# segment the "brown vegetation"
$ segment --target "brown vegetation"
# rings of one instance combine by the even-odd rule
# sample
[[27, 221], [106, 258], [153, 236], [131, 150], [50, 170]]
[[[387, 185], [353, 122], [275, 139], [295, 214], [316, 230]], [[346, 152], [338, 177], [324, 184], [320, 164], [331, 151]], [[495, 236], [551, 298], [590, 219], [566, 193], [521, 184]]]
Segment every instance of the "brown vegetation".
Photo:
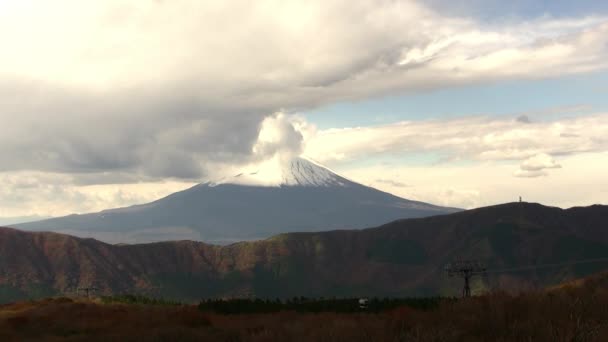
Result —
[[593, 281], [542, 292], [527, 293], [515, 296], [499, 293], [452, 302], [445, 302], [436, 309], [429, 311], [420, 311], [405, 307], [377, 314], [357, 313], [348, 314], [283, 312], [272, 314], [224, 315], [200, 312], [193, 306], [105, 304], [91, 301], [78, 301], [62, 298], [0, 306], [0, 340], [5, 341], [30, 339], [64, 340], [146, 340], [171, 341], [208, 340], [231, 341], [604, 341], [608, 340], [608, 288], [596, 277]]
[[[474, 284], [473, 293], [494, 289], [517, 291], [521, 289], [542, 288], [591, 274], [608, 266], [608, 232], [605, 221], [608, 216], [608, 206], [595, 206], [565, 210], [528, 203], [510, 203], [447, 215], [396, 221], [380, 227], [358, 231], [340, 231], [284, 234], [263, 241], [243, 242], [221, 247], [193, 241], [165, 242], [137, 245], [111, 245], [90, 239], [82, 239], [54, 233], [36, 233], [0, 228], [0, 303], [4, 302], [72, 293], [79, 287], [96, 287], [101, 295], [139, 294], [195, 303], [203, 298], [241, 297], [288, 298], [295, 296], [317, 297], [398, 296], [458, 295], [461, 279], [447, 278], [442, 266], [459, 258], [481, 259], [495, 273], [485, 280]], [[505, 273], [495, 271], [539, 264], [558, 264], [563, 266]], [[574, 263], [590, 259], [604, 259], [595, 263]]]
[[91, 301], [74, 300], [69, 298], [56, 298], [33, 302], [24, 302], [7, 305], [0, 307], [0, 340], [4, 341], [37, 340], [108, 340], [116, 338], [120, 340], [152, 339], [165, 340], [173, 340], [182, 336], [190, 338], [213, 337], [213, 331], [203, 328], [208, 327], [210, 323], [206, 316], [194, 307], [190, 306], [171, 307], [167, 306], [148, 306], [115, 304], [107, 305]]

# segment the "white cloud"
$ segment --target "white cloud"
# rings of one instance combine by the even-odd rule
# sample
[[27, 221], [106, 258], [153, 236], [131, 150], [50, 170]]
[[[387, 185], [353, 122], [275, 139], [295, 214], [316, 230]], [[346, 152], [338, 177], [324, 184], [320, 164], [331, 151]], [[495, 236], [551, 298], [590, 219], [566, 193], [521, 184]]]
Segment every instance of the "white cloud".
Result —
[[374, 155], [385, 154], [435, 153], [441, 156], [443, 161], [456, 161], [460, 160], [485, 161], [520, 160], [532, 158], [522, 164], [523, 170], [534, 171], [532, 168], [542, 165], [546, 168], [557, 167], [549, 155], [563, 155], [608, 150], [608, 114], [596, 115], [532, 123], [522, 123], [509, 118], [469, 117], [447, 120], [404, 121], [387, 125], [323, 130], [308, 140], [305, 154], [322, 162], [335, 164], [339, 162], [358, 160]]
[[[305, 154], [325, 163], [354, 180], [408, 198], [454, 207], [471, 208], [516, 200], [521, 195], [526, 200], [564, 207], [606, 202], [600, 189], [607, 187], [604, 174], [608, 167], [608, 113], [595, 115], [524, 123], [508, 118], [468, 117], [443, 121], [431, 120], [400, 122], [388, 125], [322, 130], [308, 140]], [[420, 154], [436, 156], [436, 159], [410, 160]], [[365, 162], [371, 157], [385, 162], [371, 163]], [[550, 174], [548, 169], [564, 169]], [[405, 188], [399, 184], [409, 184]]]
[[[523, 159], [539, 153], [557, 154], [595, 151], [606, 142], [604, 117], [565, 122], [567, 126], [494, 122], [486, 118], [454, 120], [444, 124], [437, 122], [407, 123], [382, 127], [319, 132], [300, 119], [272, 116], [279, 111], [290, 113], [342, 100], [357, 99], [398, 92], [417, 91], [499, 80], [547, 77], [598, 70], [608, 67], [608, 18], [598, 17], [562, 19], [540, 18], [523, 22], [485, 24], [469, 19], [446, 17], [415, 1], [238, 1], [204, 2], [189, 0], [165, 1], [131, 1], [24, 0], [0, 2], [0, 122], [7, 123], [0, 128], [0, 171], [6, 177], [20, 177], [26, 182], [33, 171], [49, 195], [36, 201], [34, 192], [6, 190], [0, 203], [12, 216], [86, 210], [134, 202], [136, 197], [95, 197], [103, 188], [83, 187], [87, 184], [115, 189], [159, 182], [177, 178], [183, 184], [211, 176], [217, 170], [259, 161], [261, 154], [274, 159], [272, 152], [303, 150], [327, 161], [385, 152], [444, 151], [449, 158], [482, 160]], [[271, 125], [280, 136], [268, 140], [262, 131]], [[51, 203], [53, 191], [61, 192], [56, 203]], [[19, 201], [31, 209], [25, 210], [12, 206]], [[571, 136], [557, 141], [554, 132]], [[550, 139], [555, 145], [541, 143], [541, 137]], [[308, 146], [297, 146], [300, 136]]]
[[264, 159], [266, 159], [276, 154], [283, 155], [287, 158], [300, 155], [302, 151], [303, 135], [296, 126], [298, 126], [297, 117], [287, 115], [284, 113], [280, 112], [266, 118], [262, 122], [257, 140], [253, 148], [253, 153]]
[[[351, 179], [407, 198], [449, 206], [469, 208], [515, 200], [520, 194], [527, 200], [560, 206], [605, 203], [600, 188], [606, 184], [603, 170], [608, 169], [608, 139], [608, 114], [531, 123], [522, 123], [510, 118], [494, 119], [483, 117], [472, 117], [456, 119], [445, 122], [434, 120], [395, 123], [390, 125], [326, 130], [318, 131], [301, 118], [279, 113], [264, 121], [256, 146], [274, 146], [267, 153], [275, 156], [261, 166], [275, 167], [281, 156], [290, 156], [298, 152], [288, 146], [299, 146], [298, 139], [304, 139], [305, 154], [325, 163]], [[43, 172], [10, 172], [0, 174], [2, 211], [0, 216], [61, 215], [73, 212], [86, 212], [150, 201], [192, 185], [188, 182], [141, 183], [135, 184], [77, 185], [84, 176]], [[208, 177], [214, 179], [234, 175], [248, 168], [258, 170], [261, 165], [236, 166], [225, 164]], [[408, 155], [421, 153], [439, 155], [441, 159], [408, 164]], [[546, 170], [560, 168], [564, 171], [550, 173], [550, 177], [537, 177], [548, 174]], [[276, 143], [293, 137], [297, 138], [293, 144]], [[385, 162], [366, 163], [370, 156]], [[134, 179], [127, 175], [124, 182], [132, 183]], [[528, 183], [526, 178], [535, 178], [535, 183]], [[90, 175], [98, 181], [103, 175]], [[569, 186], [572, 196], [565, 195]], [[553, 158], [559, 155], [559, 163]]]
[[204, 176], [220, 162], [250, 163], [262, 121], [278, 111], [292, 112], [345, 99], [355, 99], [402, 91], [414, 91], [502, 79], [544, 77], [601, 69], [608, 65], [608, 19], [601, 17], [565, 19], [540, 18], [525, 22], [487, 25], [468, 19], [446, 17], [415, 1], [332, 1], [314, 2], [269, 0], [252, 3], [245, 1], [202, 2], [189, 0], [171, 1], [130, 1], [112, 0], [100, 2], [23, 0], [22, 2], [0, 1], [0, 119], [11, 122], [11, 127], [0, 136], [0, 164], [3, 170], [32, 170], [75, 173], [90, 172], [132, 173], [142, 177], [196, 179]]
[[548, 174], [546, 171], [542, 170], [525, 170], [519, 169], [514, 172], [514, 176], [516, 177], [527, 178], [534, 178], [543, 176], [547, 176]]
[[[552, 173], [549, 177], [531, 178], [513, 177], [513, 170], [517, 165], [513, 162], [486, 162], [461, 165], [446, 164], [440, 165], [412, 166], [400, 163], [336, 167], [339, 172], [354, 180], [403, 197], [443, 205], [464, 208], [470, 208], [517, 201], [520, 195], [524, 201], [537, 202], [547, 205], [564, 207], [598, 204], [608, 204], [606, 193], [608, 189], [605, 173], [608, 168], [608, 153], [604, 151], [562, 156], [560, 162], [564, 171]], [[392, 180], [410, 185], [406, 188], [394, 186], [386, 182], [377, 182], [378, 178]]]
[[399, 182], [392, 179], [384, 179], [378, 178], [380, 179], [376, 179], [375, 182], [380, 183], [382, 183], [390, 185], [394, 187], [405, 188], [411, 186], [405, 183]]
[[160, 182], [145, 182], [129, 184], [84, 185], [75, 185], [72, 177], [61, 174], [56, 174], [24, 171], [15, 173], [0, 173], [0, 217], [45, 216], [57, 216], [98, 211], [109, 208], [117, 207], [149, 202], [194, 185], [193, 183], [172, 181]]
[[520, 168], [526, 171], [536, 171], [544, 169], [557, 168], [561, 168], [561, 165], [557, 164], [553, 158], [549, 155], [545, 153], [541, 153], [533, 156], [527, 159], [522, 162]]
[[[549, 155], [545, 153], [539, 153], [524, 160], [520, 165], [519, 169], [514, 172], [515, 177], [526, 177], [531, 178], [543, 176], [547, 175], [546, 169], [550, 169], [561, 168], [561, 165], [557, 164], [553, 158]], [[560, 132], [560, 137], [564, 137], [563, 136]]]

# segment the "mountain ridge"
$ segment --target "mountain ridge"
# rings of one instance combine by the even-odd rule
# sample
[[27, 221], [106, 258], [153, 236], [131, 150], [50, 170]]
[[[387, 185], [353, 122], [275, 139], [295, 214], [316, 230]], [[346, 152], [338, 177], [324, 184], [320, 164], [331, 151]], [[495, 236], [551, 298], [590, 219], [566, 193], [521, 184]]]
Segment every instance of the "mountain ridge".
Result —
[[[608, 216], [608, 206], [596, 206], [561, 209], [523, 202], [506, 204], [445, 215], [396, 221], [376, 227], [360, 230], [337, 230], [325, 232], [284, 233], [264, 240], [236, 243], [220, 246], [194, 241], [161, 242], [133, 245], [115, 245], [59, 234], [36, 233], [0, 228], [0, 296], [16, 298], [45, 294], [62, 293], [79, 286], [95, 286], [103, 293], [137, 293], [191, 301], [206, 297], [222, 297], [363, 296], [457, 295], [462, 285], [460, 279], [448, 278], [443, 274], [443, 266], [457, 258], [481, 259], [493, 272], [525, 265], [560, 264], [578, 260], [608, 257], [608, 230], [604, 222]], [[493, 274], [487, 279], [476, 278], [473, 285], [476, 292], [496, 288], [515, 291], [548, 286], [584, 276], [608, 268], [607, 263], [567, 264], [555, 268], [531, 269], [521, 272]]]

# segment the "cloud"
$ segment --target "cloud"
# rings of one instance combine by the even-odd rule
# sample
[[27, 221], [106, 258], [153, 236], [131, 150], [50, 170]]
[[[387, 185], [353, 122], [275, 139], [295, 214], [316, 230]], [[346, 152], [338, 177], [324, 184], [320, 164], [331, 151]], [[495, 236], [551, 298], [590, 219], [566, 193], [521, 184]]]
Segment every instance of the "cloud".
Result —
[[[561, 165], [557, 164], [553, 158], [549, 155], [545, 153], [539, 153], [524, 160], [520, 165], [519, 169], [514, 172], [514, 176], [519, 177], [533, 178], [547, 175], [546, 169], [550, 169], [561, 168]], [[560, 137], [562, 136], [560, 133]]]
[[566, 115], [571, 116], [579, 115], [588, 114], [593, 112], [593, 106], [586, 104], [577, 104], [575, 105], [567, 105], [544, 108], [537, 110], [532, 110], [519, 113], [517, 120], [526, 120], [526, 117], [530, 122], [535, 121], [530, 118], [543, 119], [548, 119]]
[[253, 152], [263, 160], [271, 157], [276, 154], [284, 155], [288, 158], [294, 156], [298, 156], [302, 153], [303, 137], [302, 133], [294, 126], [296, 118], [288, 116], [284, 113], [280, 112], [272, 116], [265, 118], [262, 123], [256, 144], [253, 147]]
[[10, 88], [7, 84], [0, 96], [1, 100], [14, 99], [28, 99], [27, 104], [0, 103], [0, 116], [11, 123], [11, 129], [0, 134], [0, 171], [36, 170], [48, 172], [77, 173], [126, 172], [151, 177], [199, 178], [206, 173], [205, 163], [246, 160], [251, 157], [251, 147], [257, 139], [259, 122], [267, 115], [253, 108], [245, 114], [239, 115], [244, 109], [225, 107], [221, 109], [211, 107], [190, 98], [185, 94], [175, 95], [160, 93], [149, 93], [144, 89], [133, 90], [112, 96], [65, 91], [58, 92], [51, 88], [30, 92], [27, 87]]
[[[405, 155], [417, 153], [423, 153], [439, 155], [441, 161], [469, 161], [484, 162], [507, 161], [521, 161], [539, 155], [566, 155], [589, 152], [600, 152], [608, 149], [608, 114], [599, 114], [590, 116], [567, 118], [524, 125], [509, 119], [482, 117], [469, 117], [447, 120], [404, 121], [386, 125], [322, 130], [306, 142], [305, 154], [317, 160], [334, 165], [363, 159], [373, 155]], [[529, 167], [540, 161], [532, 158], [525, 166]]]
[[386, 184], [391, 186], [400, 188], [411, 187], [408, 184], [390, 179], [376, 179], [375, 181], [378, 183]]
[[527, 170], [519, 169], [514, 172], [514, 176], [516, 177], [525, 178], [535, 178], [549, 175], [543, 170]]
[[565, 138], [576, 138], [581, 137], [577, 134], [565, 132], [564, 133], [560, 133], [560, 137]]
[[0, 200], [1, 206], [0, 217], [9, 218], [43, 216], [57, 216], [98, 211], [109, 208], [125, 206], [153, 201], [177, 191], [183, 190], [195, 184], [194, 183], [173, 181], [155, 182], [143, 182], [127, 184], [82, 185], [75, 184], [70, 175], [55, 173], [46, 173], [27, 171], [0, 173]]
[[[514, 127], [484, 118], [464, 121], [405, 123], [394, 126], [321, 132], [290, 114], [333, 103], [398, 93], [421, 91], [503, 80], [539, 78], [602, 70], [608, 66], [608, 19], [603, 17], [556, 19], [545, 17], [520, 21], [486, 23], [444, 15], [416, 1], [280, 1], [276, 0], [204, 2], [191, 0], [169, 1], [133, 1], [111, 0], [94, 2], [21, 0], [0, 2], [0, 122], [0, 173], [6, 178], [39, 179], [34, 187], [42, 192], [17, 191], [9, 183], [0, 200], [6, 215], [16, 216], [90, 210], [147, 200], [165, 192], [141, 188], [145, 196], [95, 195], [95, 191], [108, 194], [137, 183], [172, 182], [187, 184], [218, 175], [221, 171], [304, 150], [329, 161], [392, 151], [440, 151], [451, 158], [481, 160], [524, 159], [541, 152], [554, 155], [597, 150], [606, 140], [603, 122], [578, 122], [593, 125], [587, 132], [575, 124], [564, 128], [563, 133], [580, 136], [555, 141], [552, 149], [539, 140], [562, 128], [538, 123]], [[18, 200], [34, 212], [15, 207]]]
[[[605, 172], [608, 168], [608, 152], [602, 151], [559, 156], [559, 164], [563, 166], [562, 172], [551, 172], [550, 177], [538, 177], [531, 180], [513, 176], [513, 169], [519, 165], [515, 162], [460, 163], [437, 165], [409, 165], [405, 162], [388, 165], [363, 163], [346, 165], [336, 164], [334, 169], [353, 180], [361, 182], [371, 179], [370, 186], [407, 198], [441, 205], [465, 208], [471, 208], [517, 201], [520, 195], [526, 201], [565, 208], [575, 206], [598, 204], [608, 204], [605, 191]], [[405, 182], [412, 186], [405, 188], [397, 187], [389, 184], [375, 181], [377, 179], [393, 179], [399, 182]]]
[[527, 159], [522, 162], [520, 168], [526, 171], [536, 171], [544, 169], [557, 168], [561, 168], [561, 165], [557, 164], [554, 160], [550, 155], [544, 153], [540, 153], [531, 157]]
[[[257, 139], [264, 120], [280, 111], [289, 113], [333, 102], [404, 91], [415, 91], [501, 79], [542, 77], [596, 70], [607, 66], [608, 23], [601, 17], [562, 19], [541, 18], [525, 22], [493, 25], [442, 15], [415, 1], [331, 1], [327, 2], [269, 1], [256, 2], [228, 1], [216, 4], [195, 1], [131, 2], [112, 0], [90, 4], [69, 0], [46, 2], [26, 0], [0, 3], [2, 53], [0, 57], [0, 118], [12, 127], [0, 136], [0, 166], [3, 171], [32, 170], [78, 174], [111, 172], [117, 174], [132, 173], [141, 177], [199, 179], [223, 163], [247, 164], [260, 156], [254, 153], [262, 148]], [[266, 146], [267, 152], [279, 147]]]

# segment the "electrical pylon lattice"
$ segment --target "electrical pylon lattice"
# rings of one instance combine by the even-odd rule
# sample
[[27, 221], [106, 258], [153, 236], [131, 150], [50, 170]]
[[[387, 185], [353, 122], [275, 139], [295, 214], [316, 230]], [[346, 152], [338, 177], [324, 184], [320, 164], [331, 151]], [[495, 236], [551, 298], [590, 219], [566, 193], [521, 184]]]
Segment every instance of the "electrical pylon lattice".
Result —
[[450, 277], [462, 277], [464, 280], [464, 285], [462, 293], [463, 297], [470, 297], [471, 295], [470, 281], [473, 276], [481, 275], [485, 274], [487, 269], [481, 262], [474, 260], [459, 260], [454, 262], [450, 263], [445, 266], [445, 270]]

